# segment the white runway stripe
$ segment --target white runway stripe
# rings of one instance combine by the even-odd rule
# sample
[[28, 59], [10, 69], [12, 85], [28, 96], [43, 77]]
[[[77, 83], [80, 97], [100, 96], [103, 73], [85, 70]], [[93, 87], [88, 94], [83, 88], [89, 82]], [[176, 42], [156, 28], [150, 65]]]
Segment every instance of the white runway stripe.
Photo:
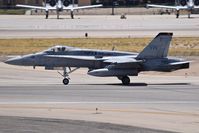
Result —
[[92, 102], [87, 101], [83, 102], [41, 102], [43, 101], [39, 102], [40, 101], [36, 102], [0, 102], [0, 105], [9, 104], [199, 104], [199, 101], [147, 101], [149, 102], [144, 101], [142, 102], [143, 101], [133, 102], [105, 102], [107, 101], [103, 102], [100, 101]]

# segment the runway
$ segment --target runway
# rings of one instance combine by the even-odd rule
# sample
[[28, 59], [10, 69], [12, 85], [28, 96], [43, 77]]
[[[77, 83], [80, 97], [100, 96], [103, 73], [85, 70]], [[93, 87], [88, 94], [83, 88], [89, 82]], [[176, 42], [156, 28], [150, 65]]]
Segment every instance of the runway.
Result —
[[188, 19], [186, 15], [182, 15], [179, 19], [175, 19], [175, 15], [127, 15], [127, 19], [120, 19], [119, 15], [112, 16], [110, 15], [95, 15], [91, 16], [85, 15], [76, 16], [75, 19], [66, 19], [66, 16], [61, 16], [61, 19], [57, 20], [55, 15], [46, 20], [43, 15], [39, 16], [9, 15], [3, 15], [0, 19], [1, 24], [0, 27], [0, 38], [4, 39], [7, 38], [76, 38], [83, 37], [87, 32], [89, 37], [99, 37], [104, 38], [111, 37], [154, 37], [157, 33], [162, 32], [174, 32], [174, 36], [179, 37], [199, 37], [199, 27], [198, 25], [199, 15], [192, 15], [192, 19]]
[[[62, 85], [62, 78], [58, 75], [56, 71], [46, 71], [41, 68], [32, 69], [31, 67], [23, 67], [7, 65], [0, 62], [0, 116], [10, 116], [33, 117], [64, 119], [79, 120], [101, 122], [132, 126], [171, 131], [178, 132], [199, 132], [198, 128], [199, 124], [199, 78], [192, 76], [177, 76], [153, 75], [142, 74], [137, 77], [131, 77], [132, 83], [128, 86], [122, 86], [120, 82], [117, 78], [97, 78], [86, 75], [87, 69], [81, 69], [70, 75], [71, 80], [70, 85], [66, 86]], [[10, 121], [14, 118], [10, 117], [5, 119]], [[33, 119], [26, 118], [30, 122], [35, 120]], [[44, 122], [48, 123], [48, 119]], [[125, 132], [125, 130], [121, 130], [121, 132]], [[138, 131], [143, 128], [138, 128]], [[98, 130], [94, 128], [91, 130]], [[49, 123], [45, 126], [48, 127]]]

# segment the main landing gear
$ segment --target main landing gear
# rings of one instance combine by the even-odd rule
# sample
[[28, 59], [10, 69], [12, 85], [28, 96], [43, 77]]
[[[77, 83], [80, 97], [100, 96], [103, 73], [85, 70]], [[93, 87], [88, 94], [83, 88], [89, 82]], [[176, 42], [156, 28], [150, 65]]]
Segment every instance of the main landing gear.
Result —
[[188, 18], [191, 18], [191, 11], [188, 11]]
[[181, 11], [177, 10], [176, 14], [176, 18], [179, 18], [179, 12]]
[[57, 19], [59, 19], [59, 11], [57, 11]]
[[70, 16], [71, 14], [71, 19], [74, 19], [74, 13], [71, 9]]
[[77, 70], [78, 68], [79, 70], [79, 67], [72, 69], [69, 67], [68, 66], [69, 71], [68, 72], [66, 67], [63, 67], [63, 74], [58, 71], [58, 72], [64, 79], [63, 78], [63, 83], [64, 85], [68, 85], [69, 83], [70, 77], [69, 79], [69, 74]]
[[49, 13], [48, 9], [46, 12], [46, 19], [48, 19]]
[[118, 77], [119, 80], [121, 80], [123, 85], [129, 85], [130, 83], [130, 78], [127, 76], [121, 76], [123, 77]]
[[[176, 18], [179, 18], [180, 12], [178, 9], [176, 12]], [[191, 18], [191, 11], [188, 11], [188, 18]]]

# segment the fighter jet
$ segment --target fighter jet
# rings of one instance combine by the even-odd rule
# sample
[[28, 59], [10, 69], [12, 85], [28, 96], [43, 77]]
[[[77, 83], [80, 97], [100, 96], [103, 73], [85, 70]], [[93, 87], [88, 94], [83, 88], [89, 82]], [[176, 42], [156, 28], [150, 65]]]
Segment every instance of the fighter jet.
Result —
[[71, 4], [69, 0], [47, 0], [44, 7], [40, 6], [38, 6], [24, 5], [18, 4], [15, 6], [20, 7], [34, 9], [38, 10], [36, 9], [45, 10], [46, 12], [46, 19], [48, 19], [49, 14], [49, 10], [56, 10], [57, 14], [57, 19], [59, 19], [59, 13], [65, 10], [71, 11], [70, 12], [72, 20], [74, 18], [74, 14], [73, 12], [74, 10], [85, 9], [99, 7], [103, 6], [100, 4], [96, 5], [82, 6], [74, 6], [74, 3]]
[[63, 46], [56, 46], [44, 51], [38, 53], [26, 55], [8, 59], [5, 63], [14, 65], [31, 66], [34, 68], [37, 66], [42, 66], [46, 68], [44, 69], [50, 70], [54, 70], [58, 67], [63, 69], [63, 74], [59, 72], [63, 77], [63, 84], [66, 85], [69, 83], [69, 74], [82, 67], [88, 68], [88, 74], [93, 76], [104, 77], [116, 77], [121, 80], [123, 85], [126, 85], [130, 84], [130, 80], [129, 76], [138, 76], [139, 73], [143, 71], [150, 71], [169, 72], [174, 71], [180, 69], [184, 69], [189, 68], [189, 62], [182, 59], [173, 58], [171, 57], [167, 57], [170, 43], [172, 38], [173, 33], [159, 33], [140, 53], [136, 53], [116, 51], [94, 50], [86, 49], [82, 49], [73, 47]]
[[151, 7], [160, 8], [172, 9], [176, 10], [176, 18], [179, 18], [180, 10], [187, 10], [188, 12], [188, 17], [189, 19], [192, 11], [192, 10], [197, 9], [199, 9], [199, 0], [193, 0], [195, 1], [191, 0], [181, 0], [179, 1], [180, 5], [176, 6], [171, 6], [161, 5], [147, 4], [146, 6], [147, 8]]

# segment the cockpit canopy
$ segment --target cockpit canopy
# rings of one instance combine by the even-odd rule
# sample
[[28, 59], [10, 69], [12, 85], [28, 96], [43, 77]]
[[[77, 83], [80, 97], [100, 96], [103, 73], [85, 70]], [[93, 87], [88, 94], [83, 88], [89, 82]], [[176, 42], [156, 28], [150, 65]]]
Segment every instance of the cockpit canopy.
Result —
[[51, 48], [48, 48], [50, 49], [43, 51], [46, 52], [63, 52], [70, 51], [72, 49], [76, 49], [74, 47], [66, 46], [56, 45], [58, 46], [55, 46]]

